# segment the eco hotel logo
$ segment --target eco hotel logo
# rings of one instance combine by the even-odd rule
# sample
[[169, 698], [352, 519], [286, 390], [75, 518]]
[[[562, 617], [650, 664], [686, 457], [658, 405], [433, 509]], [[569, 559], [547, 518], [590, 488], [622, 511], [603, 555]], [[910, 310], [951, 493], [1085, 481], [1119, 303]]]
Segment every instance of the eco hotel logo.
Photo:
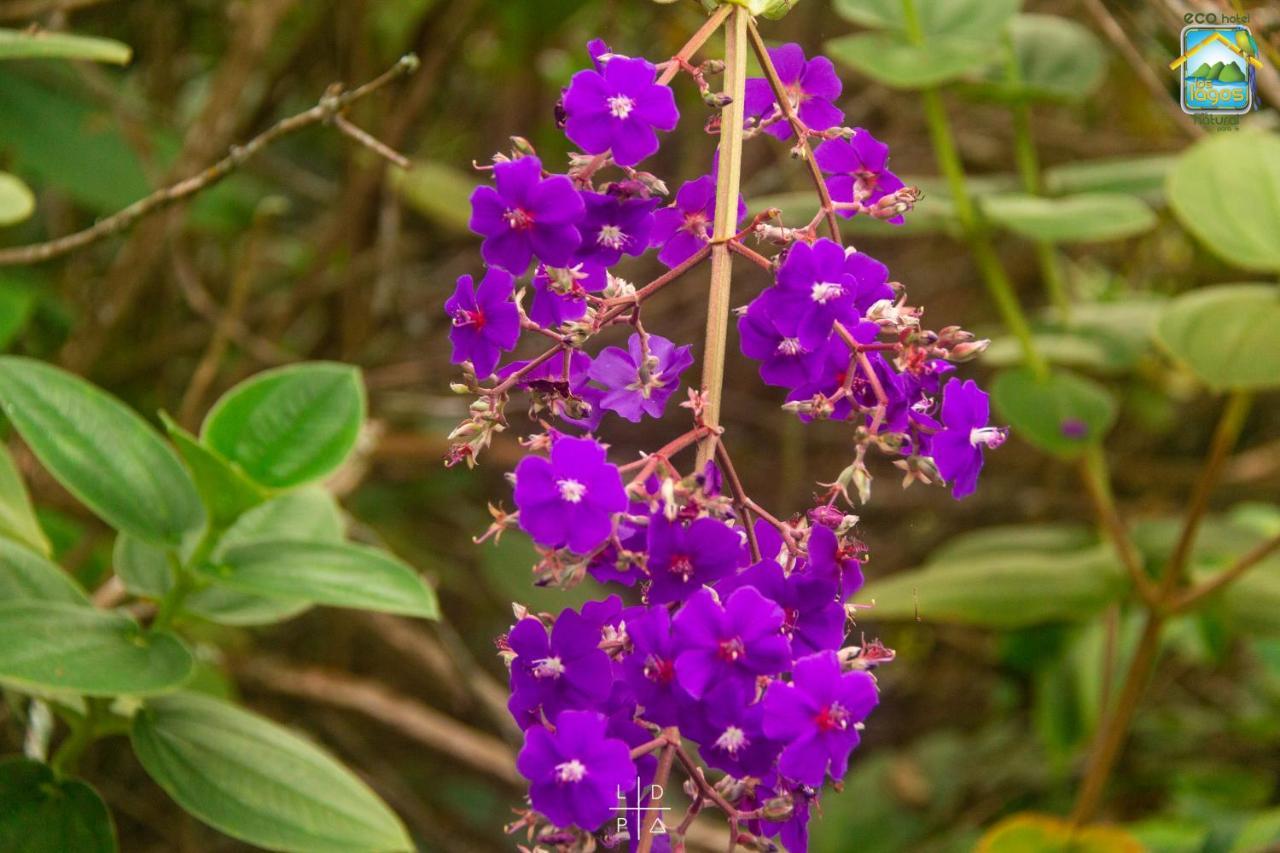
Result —
[[1242, 24], [1222, 25], [1193, 25], [1183, 28], [1181, 39], [1182, 55], [1169, 66], [1181, 73], [1181, 104], [1184, 111], [1193, 115], [1240, 115], [1255, 108], [1255, 71], [1263, 66], [1257, 57], [1257, 46], [1248, 27]]

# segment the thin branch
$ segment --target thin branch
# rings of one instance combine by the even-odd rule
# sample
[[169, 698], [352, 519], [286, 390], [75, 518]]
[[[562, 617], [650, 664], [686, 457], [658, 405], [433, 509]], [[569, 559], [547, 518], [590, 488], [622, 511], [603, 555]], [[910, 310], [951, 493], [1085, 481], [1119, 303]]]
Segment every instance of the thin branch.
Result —
[[33, 264], [52, 259], [79, 249], [126, 229], [143, 217], [188, 198], [223, 180], [264, 148], [284, 137], [316, 124], [331, 122], [352, 104], [416, 69], [419, 61], [416, 56], [408, 54], [376, 79], [354, 89], [326, 93], [314, 107], [277, 123], [242, 146], [233, 146], [224, 158], [195, 175], [156, 191], [81, 231], [46, 242], [0, 250], [0, 266]]
[[1128, 573], [1135, 588], [1144, 602], [1152, 606], [1157, 600], [1157, 589], [1144, 569], [1140, 556], [1116, 507], [1112, 493], [1105, 460], [1100, 449], [1091, 448], [1080, 461], [1080, 474], [1099, 521], [1111, 542], [1114, 549]]
[[661, 85], [668, 85], [680, 71], [682, 61], [687, 63], [702, 46], [722, 25], [732, 11], [733, 5], [727, 3], [720, 6], [693, 35], [667, 65], [662, 72], [657, 81]]
[[1173, 612], [1183, 612], [1192, 608], [1202, 601], [1235, 581], [1272, 554], [1280, 550], [1280, 535], [1261, 543], [1240, 558], [1229, 568], [1198, 587], [1189, 591], [1172, 603], [1170, 607]]

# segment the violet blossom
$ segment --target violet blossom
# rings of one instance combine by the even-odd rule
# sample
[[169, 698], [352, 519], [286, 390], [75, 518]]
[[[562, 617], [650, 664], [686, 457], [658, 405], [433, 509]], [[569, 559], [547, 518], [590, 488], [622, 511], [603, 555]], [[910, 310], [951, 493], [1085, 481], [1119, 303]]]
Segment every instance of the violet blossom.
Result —
[[622, 166], [634, 166], [658, 150], [659, 143], [655, 130], [671, 131], [680, 118], [670, 88], [656, 83], [657, 72], [653, 64], [643, 59], [611, 55], [596, 57], [596, 61], [603, 64], [603, 70], [582, 70], [574, 75], [562, 101], [565, 118], [565, 132], [569, 139], [591, 155], [611, 151], [614, 162]]
[[[844, 120], [844, 112], [834, 105], [842, 91], [842, 84], [831, 61], [821, 55], [807, 61], [800, 45], [789, 43], [767, 50], [792, 107], [803, 124], [810, 130], [821, 131], [838, 125]], [[792, 137], [792, 127], [785, 119], [777, 120], [781, 113], [777, 100], [768, 80], [764, 78], [748, 78], [743, 108], [746, 117], [758, 124], [771, 121], [763, 131], [783, 141]]]
[[590, 378], [605, 387], [606, 391], [601, 401], [603, 407], [634, 423], [640, 421], [644, 415], [661, 418], [668, 399], [679, 388], [680, 376], [693, 362], [690, 346], [677, 346], [665, 338], [655, 335], [644, 337], [637, 333], [630, 336], [627, 349], [608, 347], [601, 351], [592, 364], [589, 373]]
[[585, 211], [582, 198], [568, 178], [560, 174], [542, 178], [542, 165], [537, 157], [528, 156], [494, 164], [493, 169], [496, 188], [485, 185], [478, 186], [471, 196], [472, 213], [469, 228], [485, 238], [481, 246], [481, 254], [487, 264], [500, 267], [515, 275], [524, 274], [533, 256], [551, 266], [566, 266], [582, 241], [577, 226]]
[[548, 547], [567, 547], [578, 553], [588, 553], [606, 541], [613, 531], [613, 516], [627, 508], [627, 500], [618, 468], [608, 462], [604, 448], [591, 439], [562, 437], [553, 442], [550, 460], [537, 456], [525, 457], [516, 468], [515, 501], [520, 511], [519, 524], [538, 544]]
[[520, 334], [520, 320], [518, 308], [511, 300], [513, 289], [513, 280], [510, 274], [500, 269], [490, 269], [476, 287], [470, 274], [459, 277], [454, 294], [445, 302], [445, 311], [451, 319], [450, 338], [453, 347], [452, 362], [458, 364], [470, 361], [478, 377], [485, 377], [492, 373], [500, 360], [502, 352], [514, 349]]

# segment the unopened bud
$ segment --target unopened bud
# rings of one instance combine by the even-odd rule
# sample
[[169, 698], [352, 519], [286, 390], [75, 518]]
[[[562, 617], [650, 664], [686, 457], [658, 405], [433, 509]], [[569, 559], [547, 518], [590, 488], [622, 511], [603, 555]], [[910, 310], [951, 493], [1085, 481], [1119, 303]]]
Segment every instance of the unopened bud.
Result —
[[714, 109], [721, 110], [733, 103], [733, 97], [725, 93], [716, 93], [709, 90], [703, 93], [702, 98], [705, 104]]
[[964, 343], [957, 344], [949, 350], [948, 360], [959, 363], [969, 361], [976, 358], [985, 352], [992, 343], [988, 338]]
[[767, 820], [774, 822], [783, 822], [789, 820], [794, 812], [794, 802], [790, 796], [780, 796], [766, 800], [762, 807], [761, 816]]

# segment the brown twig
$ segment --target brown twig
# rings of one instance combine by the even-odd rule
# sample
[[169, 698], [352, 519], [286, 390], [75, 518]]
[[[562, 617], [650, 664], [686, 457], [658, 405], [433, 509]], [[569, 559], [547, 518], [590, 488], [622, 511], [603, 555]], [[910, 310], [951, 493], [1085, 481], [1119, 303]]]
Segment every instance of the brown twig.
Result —
[[313, 125], [330, 122], [353, 103], [416, 69], [418, 65], [418, 58], [412, 54], [404, 56], [393, 66], [377, 78], [357, 88], [326, 94], [314, 107], [279, 122], [241, 146], [234, 146], [225, 157], [193, 176], [156, 191], [81, 231], [45, 242], [0, 250], [0, 266], [32, 264], [52, 259], [79, 249], [124, 230], [147, 215], [188, 198], [220, 182], [260, 151], [281, 138]]
[[711, 15], [678, 52], [660, 74], [657, 81], [661, 85], [668, 85], [681, 70], [682, 62], [688, 62], [692, 57], [702, 46], [722, 25], [732, 11], [732, 4], [723, 4]]
[[1153, 605], [1158, 599], [1158, 591], [1143, 566], [1141, 558], [1116, 507], [1112, 493], [1105, 460], [1100, 449], [1090, 448], [1080, 462], [1080, 474], [1099, 521], [1111, 542], [1114, 550], [1124, 566], [1135, 589], [1146, 604]]
[[1272, 554], [1280, 550], [1280, 535], [1260, 543], [1237, 560], [1233, 565], [1200, 586], [1188, 591], [1169, 605], [1171, 611], [1177, 613], [1189, 610], [1202, 601], [1235, 581]]

